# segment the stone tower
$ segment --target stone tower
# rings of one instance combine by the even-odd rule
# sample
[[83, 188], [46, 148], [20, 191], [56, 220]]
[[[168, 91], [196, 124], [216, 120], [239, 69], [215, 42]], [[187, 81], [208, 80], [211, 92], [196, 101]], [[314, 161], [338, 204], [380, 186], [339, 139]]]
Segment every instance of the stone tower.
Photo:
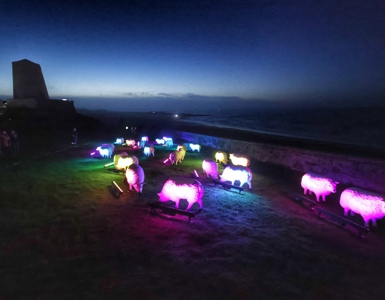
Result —
[[24, 58], [23, 60], [12, 62], [13, 76], [13, 92], [14, 94], [13, 99], [34, 99], [38, 101], [45, 100], [49, 100], [49, 97], [45, 82], [40, 65], [32, 62]]

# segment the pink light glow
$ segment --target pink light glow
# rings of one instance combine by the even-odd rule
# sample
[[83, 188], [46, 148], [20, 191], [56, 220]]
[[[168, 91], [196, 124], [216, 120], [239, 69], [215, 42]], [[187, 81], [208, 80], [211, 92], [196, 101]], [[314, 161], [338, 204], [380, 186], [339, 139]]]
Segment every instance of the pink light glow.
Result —
[[169, 160], [167, 157], [167, 159], [162, 162], [165, 163]]
[[345, 189], [341, 194], [340, 199], [340, 204], [344, 209], [344, 215], [348, 217], [349, 210], [353, 216], [355, 212], [363, 217], [364, 221], [364, 226], [369, 228], [369, 221], [371, 220], [373, 226], [377, 226], [376, 221], [378, 219], [382, 219], [385, 215], [385, 203], [384, 198], [382, 195], [367, 191], [354, 187]]
[[194, 170], [195, 177], [199, 178], [199, 176], [196, 170]]
[[181, 199], [186, 199], [188, 203], [186, 210], [189, 210], [196, 201], [199, 205], [201, 210], [203, 208], [202, 199], [204, 193], [203, 188], [200, 182], [194, 179], [193, 181], [189, 180], [186, 178], [181, 178], [177, 182], [171, 179], [167, 180], [163, 186], [162, 191], [158, 194], [160, 202], [166, 202], [170, 200], [176, 203], [176, 208], [179, 208], [179, 203]]
[[319, 202], [320, 195], [321, 197], [322, 195], [322, 200], [325, 201], [325, 197], [330, 194], [332, 193], [336, 193], [336, 185], [339, 183], [321, 175], [310, 172], [309, 172], [304, 175], [303, 176], [301, 180], [301, 185], [304, 190], [304, 192], [305, 196], [308, 190], [310, 195], [313, 192], [316, 196], [316, 201]]

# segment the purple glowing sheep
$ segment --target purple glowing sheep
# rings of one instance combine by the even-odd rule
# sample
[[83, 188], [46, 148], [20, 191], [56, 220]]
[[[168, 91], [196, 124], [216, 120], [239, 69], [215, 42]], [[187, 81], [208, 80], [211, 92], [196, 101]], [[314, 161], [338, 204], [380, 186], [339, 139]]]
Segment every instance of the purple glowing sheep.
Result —
[[202, 165], [202, 166], [203, 171], [206, 175], [208, 179], [210, 175], [213, 179], [217, 179], [218, 177], [218, 166], [216, 162], [214, 160], [206, 158], [206, 159], [203, 160]]
[[126, 178], [127, 182], [131, 191], [132, 190], [133, 186], [137, 193], [142, 193], [143, 186], [145, 177], [143, 169], [137, 164], [132, 164], [127, 168], [126, 173]]
[[168, 179], [163, 186], [162, 191], [158, 194], [160, 202], [166, 202], [170, 200], [176, 203], [176, 208], [179, 208], [179, 203], [181, 199], [187, 199], [188, 205], [186, 211], [190, 209], [195, 202], [197, 202], [202, 210], [203, 206], [202, 199], [204, 192], [203, 187], [200, 182], [194, 179], [182, 178]]
[[336, 193], [336, 185], [339, 183], [332, 180], [321, 175], [316, 174], [316, 173], [309, 172], [305, 174], [304, 174], [301, 181], [301, 185], [304, 190], [304, 194], [306, 195], [308, 190], [310, 194], [314, 193], [316, 196], [316, 201], [319, 202], [320, 195], [321, 197], [322, 195], [322, 200], [325, 201], [325, 197], [330, 194], [332, 193]]
[[355, 212], [363, 217], [364, 221], [364, 226], [369, 228], [369, 221], [371, 220], [373, 226], [377, 226], [376, 221], [378, 219], [382, 219], [385, 215], [385, 202], [383, 196], [369, 191], [364, 190], [354, 187], [345, 189], [341, 194], [340, 199], [340, 204], [344, 209], [344, 215], [348, 217], [349, 210], [353, 216]]

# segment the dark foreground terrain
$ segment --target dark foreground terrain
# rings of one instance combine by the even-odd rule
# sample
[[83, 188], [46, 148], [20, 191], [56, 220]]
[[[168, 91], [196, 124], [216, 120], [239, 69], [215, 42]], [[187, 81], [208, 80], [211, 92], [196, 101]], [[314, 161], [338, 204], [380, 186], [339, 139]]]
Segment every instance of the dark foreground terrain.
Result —
[[[355, 228], [341, 227], [318, 216], [308, 207], [293, 200], [287, 191], [302, 194], [299, 183], [301, 174], [274, 166], [253, 162], [250, 167], [253, 172], [252, 189], [239, 194], [237, 190], [226, 190], [204, 177], [201, 169], [202, 159], [213, 156], [217, 149], [203, 148], [201, 153], [188, 152], [184, 161], [176, 166], [164, 163], [171, 150], [155, 145], [155, 157], [143, 157], [141, 151], [117, 147], [115, 152], [125, 151], [138, 156], [146, 177], [142, 195], [128, 189], [123, 173], [105, 165], [113, 160], [93, 158], [90, 154], [101, 143], [113, 142], [121, 132], [119, 127], [106, 127], [93, 120], [70, 118], [71, 124], [60, 125], [48, 119], [44, 124], [34, 123], [27, 129], [15, 123], [23, 141], [20, 155], [0, 157], [0, 258], [0, 299], [280, 299], [352, 299], [381, 298], [385, 290], [383, 282], [385, 274], [385, 220], [378, 220], [378, 228], [360, 239]], [[192, 178], [194, 170], [199, 173], [204, 190], [203, 210], [189, 222], [187, 217], [179, 215], [172, 216], [151, 211], [149, 204], [158, 201], [158, 194], [167, 178], [180, 177]], [[340, 215], [344, 214], [335, 195], [330, 195], [326, 202], [319, 205]], [[147, 120], [139, 130], [154, 141], [160, 131], [155, 122], [151, 127]], [[79, 127], [79, 145], [71, 145], [69, 134], [74, 123]], [[111, 191], [111, 181], [115, 181], [125, 192], [116, 198]], [[353, 221], [362, 224], [361, 216], [356, 216]], [[195, 203], [192, 210], [198, 209]]]

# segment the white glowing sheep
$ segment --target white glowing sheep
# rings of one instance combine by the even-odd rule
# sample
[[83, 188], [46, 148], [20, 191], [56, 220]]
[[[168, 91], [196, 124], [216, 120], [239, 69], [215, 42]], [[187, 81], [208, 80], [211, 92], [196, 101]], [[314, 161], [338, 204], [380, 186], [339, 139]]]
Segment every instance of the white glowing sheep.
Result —
[[117, 138], [115, 142], [115, 144], [119, 144], [120, 145], [124, 143], [124, 138]]
[[139, 164], [139, 161], [137, 157], [133, 155], [130, 156], [126, 155], [128, 156], [123, 156], [119, 157], [116, 163], [117, 164], [114, 164], [116, 169], [119, 170], [125, 170], [132, 164]]
[[202, 166], [203, 171], [206, 175], [208, 179], [210, 175], [213, 179], [217, 179], [218, 177], [218, 166], [216, 162], [214, 160], [206, 158], [206, 159], [203, 160], [202, 165]]
[[228, 159], [227, 153], [226, 152], [218, 151], [217, 153], [216, 151], [215, 158], [216, 162], [219, 162], [224, 164], [227, 165]]
[[134, 147], [132, 148], [136, 147], [136, 143], [135, 140], [131, 139], [132, 140], [126, 140], [126, 145], [129, 147]]
[[246, 182], [251, 190], [252, 186], [251, 182], [252, 178], [252, 174], [251, 170], [247, 167], [241, 166], [227, 166], [224, 170], [219, 181], [222, 182], [230, 181], [233, 186], [236, 180], [240, 182], [240, 187], [242, 187]]
[[377, 226], [376, 219], [382, 219], [385, 215], [385, 203], [384, 198], [382, 195], [368, 191], [360, 189], [360, 188], [353, 187], [345, 189], [341, 194], [340, 199], [340, 204], [344, 211], [344, 215], [348, 217], [349, 210], [353, 216], [355, 212], [363, 217], [364, 221], [364, 226], [369, 228], [369, 221], [371, 220], [373, 226]]
[[113, 144], [102, 144], [102, 145], [97, 147], [96, 149], [100, 154], [103, 157], [107, 158], [111, 158], [112, 155], [114, 151], [115, 147]]
[[150, 155], [154, 156], [155, 150], [153, 146], [145, 146], [143, 152], [145, 156], [150, 156]]
[[194, 144], [190, 143], [189, 146], [191, 150], [191, 151], [195, 152], [196, 150], [196, 152], [200, 152], [201, 148], [202, 147], [198, 144]]
[[250, 158], [245, 155], [237, 154], [233, 153], [229, 155], [229, 159], [230, 159], [233, 165], [237, 165], [247, 167], [250, 165]]
[[143, 169], [137, 164], [132, 164], [127, 168], [125, 176], [127, 181], [129, 185], [130, 190], [135, 189], [137, 193], [142, 193], [144, 181], [145, 177]]
[[204, 192], [203, 187], [201, 183], [195, 179], [181, 178], [177, 178], [175, 179], [170, 179], [166, 181], [160, 193], [158, 193], [160, 203], [161, 202], [166, 202], [170, 200], [176, 203], [176, 208], [179, 208], [179, 203], [181, 199], [186, 199], [188, 203], [186, 210], [187, 211], [191, 208], [194, 203], [197, 202], [202, 210], [203, 206], [202, 199]]
[[149, 141], [148, 136], [145, 136], [141, 137], [141, 138], [139, 146], [140, 148], [144, 148], [147, 142]]
[[156, 143], [159, 145], [164, 145], [165, 144], [165, 140], [163, 139], [155, 139]]
[[339, 183], [330, 179], [318, 174], [311, 172], [307, 172], [309, 173], [304, 174], [301, 180], [301, 185], [304, 190], [304, 192], [305, 196], [309, 190], [309, 194], [315, 193], [316, 197], [316, 201], [319, 202], [320, 196], [322, 196], [322, 200], [325, 201], [326, 196], [332, 193], [336, 193], [336, 185]]

